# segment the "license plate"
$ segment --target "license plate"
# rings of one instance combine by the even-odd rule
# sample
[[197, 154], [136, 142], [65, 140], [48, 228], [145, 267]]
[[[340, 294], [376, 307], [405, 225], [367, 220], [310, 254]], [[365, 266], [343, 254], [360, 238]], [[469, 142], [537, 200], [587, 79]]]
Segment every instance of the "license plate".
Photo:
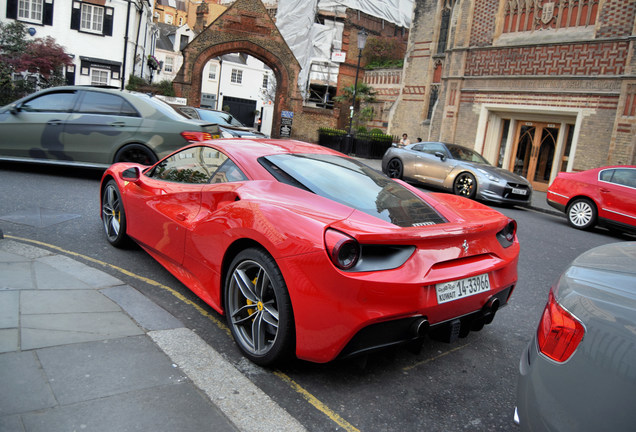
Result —
[[473, 277], [437, 284], [436, 285], [437, 300], [439, 305], [440, 304], [456, 300], [490, 290], [490, 287], [488, 274], [482, 274]]
[[527, 195], [527, 191], [526, 189], [512, 188], [512, 193], [514, 194], [523, 195]]

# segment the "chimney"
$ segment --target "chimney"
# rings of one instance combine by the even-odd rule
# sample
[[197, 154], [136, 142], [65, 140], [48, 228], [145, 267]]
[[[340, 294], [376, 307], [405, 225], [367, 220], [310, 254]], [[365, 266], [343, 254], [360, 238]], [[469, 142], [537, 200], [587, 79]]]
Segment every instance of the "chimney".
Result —
[[199, 5], [196, 10], [196, 20], [194, 28], [195, 32], [200, 33], [203, 31], [206, 26], [207, 20], [207, 16], [209, 11], [208, 6], [205, 0], [203, 0]]

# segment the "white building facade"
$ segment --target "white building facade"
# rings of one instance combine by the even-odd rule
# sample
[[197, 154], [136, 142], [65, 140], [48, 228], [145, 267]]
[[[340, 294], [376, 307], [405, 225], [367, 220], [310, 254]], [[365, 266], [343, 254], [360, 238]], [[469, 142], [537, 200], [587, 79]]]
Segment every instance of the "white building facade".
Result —
[[25, 24], [29, 29], [30, 37], [37, 38], [52, 37], [72, 58], [73, 64], [65, 70], [67, 84], [86, 85], [100, 85], [124, 88], [130, 74], [149, 78], [147, 59], [151, 53], [158, 33], [152, 21], [153, 0], [7, 0], [1, 2], [0, 11], [0, 20], [6, 23], [16, 20]]

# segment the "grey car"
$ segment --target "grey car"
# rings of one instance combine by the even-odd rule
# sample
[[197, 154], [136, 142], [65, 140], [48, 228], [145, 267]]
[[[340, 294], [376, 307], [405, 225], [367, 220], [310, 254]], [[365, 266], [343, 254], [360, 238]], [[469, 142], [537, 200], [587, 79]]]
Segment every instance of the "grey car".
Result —
[[96, 167], [107, 167], [116, 162], [134, 162], [148, 165], [190, 143], [219, 137], [219, 126], [200, 120], [193, 120], [177, 113], [169, 105], [150, 95], [104, 88], [77, 86], [63, 86], [40, 91], [19, 100], [0, 109], [0, 160], [38, 162]]
[[391, 147], [385, 153], [382, 160], [382, 169], [388, 176], [409, 182], [440, 189], [466, 197], [495, 203], [527, 206], [531, 202], [532, 188], [530, 183], [523, 177], [504, 169], [493, 166], [477, 152], [462, 146], [437, 142], [420, 142], [401, 147]]
[[199, 119], [219, 125], [220, 134], [222, 138], [242, 137], [243, 138], [268, 138], [270, 137], [253, 128], [248, 127], [244, 125], [231, 114], [224, 111], [188, 106], [173, 106], [176, 110], [190, 118], [195, 119]]
[[521, 356], [515, 415], [515, 422], [519, 424], [521, 431], [575, 432], [598, 431], [634, 431], [636, 426], [636, 414], [634, 398], [636, 394], [636, 242], [623, 242], [597, 247], [579, 256], [566, 270], [551, 291], [537, 331]]

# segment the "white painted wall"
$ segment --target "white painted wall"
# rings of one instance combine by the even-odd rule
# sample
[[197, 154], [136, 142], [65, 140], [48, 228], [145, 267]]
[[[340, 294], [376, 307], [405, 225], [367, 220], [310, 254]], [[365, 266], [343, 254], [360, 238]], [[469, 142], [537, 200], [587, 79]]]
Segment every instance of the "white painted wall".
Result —
[[[112, 36], [103, 36], [71, 29], [72, 0], [53, 1], [53, 25], [41, 25], [25, 22], [28, 28], [35, 28], [35, 34], [28, 37], [39, 38], [50, 36], [72, 56], [75, 67], [75, 84], [82, 85], [91, 85], [91, 75], [82, 75], [80, 70], [81, 56], [94, 58], [121, 63], [124, 68], [124, 46], [127, 48], [125, 65], [126, 70], [122, 69], [119, 77], [109, 76], [107, 85], [120, 87], [123, 79], [127, 80], [129, 76], [134, 70], [138, 76], [142, 69], [148, 77], [148, 67], [140, 59], [145, 59], [150, 52], [154, 42], [153, 35], [154, 26], [151, 21], [151, 16], [154, 0], [150, 0], [150, 5], [146, 2], [140, 2], [142, 5], [141, 18], [135, 6], [131, 4], [128, 25], [128, 42], [125, 44], [126, 26], [126, 19], [129, 3], [125, 0], [108, 0], [104, 6], [113, 8], [113, 27]], [[7, 0], [2, 0], [0, 8], [0, 21], [7, 23], [15, 21], [6, 17], [6, 6]], [[135, 64], [135, 48], [137, 48], [137, 56], [138, 60]]]

